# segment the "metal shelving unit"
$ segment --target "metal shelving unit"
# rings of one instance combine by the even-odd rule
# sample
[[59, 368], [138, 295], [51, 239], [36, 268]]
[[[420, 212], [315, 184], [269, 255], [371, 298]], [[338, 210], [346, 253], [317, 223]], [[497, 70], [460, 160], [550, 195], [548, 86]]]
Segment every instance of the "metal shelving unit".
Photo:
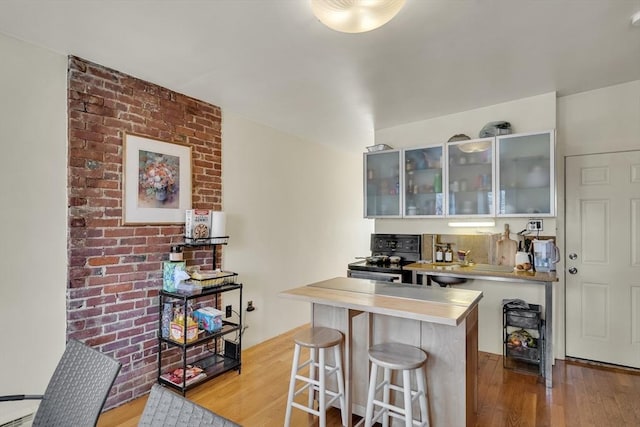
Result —
[[[239, 290], [239, 307], [242, 307], [242, 291], [243, 285], [239, 283], [230, 283], [203, 289], [201, 293], [193, 294], [186, 294], [174, 292], [160, 291], [159, 298], [160, 315], [159, 324], [158, 353], [158, 379], [159, 383], [169, 386], [181, 392], [184, 396], [187, 390], [230, 370], [241, 372], [241, 347], [242, 311], [238, 311], [238, 322], [222, 321], [222, 329], [213, 332], [199, 331], [197, 338], [187, 341], [187, 321], [183, 326], [182, 341], [173, 340], [170, 335], [163, 331], [163, 308], [165, 303], [178, 304], [182, 307], [183, 313], [187, 313], [189, 304], [205, 299], [213, 299], [213, 307], [219, 306], [219, 297], [222, 293]], [[168, 373], [163, 371], [163, 352], [172, 347], [180, 348], [181, 354], [181, 366], [183, 372], [187, 372], [187, 365], [197, 366], [203, 370], [204, 375], [191, 382], [183, 375], [182, 384], [178, 384], [164, 377]], [[188, 349], [200, 345], [207, 345], [206, 355], [188, 363]], [[233, 333], [238, 337], [232, 341], [227, 340], [223, 337]]]

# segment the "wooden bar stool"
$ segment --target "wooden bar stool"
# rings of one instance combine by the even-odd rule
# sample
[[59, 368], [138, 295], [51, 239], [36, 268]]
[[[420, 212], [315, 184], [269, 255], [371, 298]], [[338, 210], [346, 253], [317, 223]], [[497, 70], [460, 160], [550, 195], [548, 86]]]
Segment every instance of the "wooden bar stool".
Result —
[[[371, 363], [371, 372], [365, 418], [365, 427], [371, 427], [381, 416], [383, 427], [389, 426], [389, 416], [404, 420], [406, 427], [417, 426], [429, 426], [429, 420], [425, 371], [427, 355], [423, 350], [412, 346], [396, 343], [383, 343], [371, 347], [368, 352]], [[392, 405], [390, 401], [391, 390], [403, 393], [404, 407]], [[402, 386], [398, 386], [392, 382], [392, 371], [402, 371]], [[420, 408], [420, 419], [414, 421], [412, 407], [414, 400], [418, 400]], [[415, 373], [417, 390], [411, 390], [411, 373]], [[378, 367], [383, 368], [383, 379], [379, 384], [377, 380], [377, 373]], [[382, 388], [382, 401], [376, 399], [376, 393]], [[375, 414], [375, 406], [383, 408]]]
[[[319, 427], [326, 427], [326, 409], [338, 399], [341, 411], [342, 426], [347, 426], [346, 413], [344, 380], [342, 364], [342, 345], [343, 337], [342, 333], [334, 329], [323, 327], [313, 327], [297, 334], [294, 338], [295, 344], [284, 427], [290, 426], [292, 408], [294, 407], [319, 417]], [[326, 382], [332, 373], [336, 375], [338, 392], [326, 389]], [[308, 389], [308, 406], [294, 402], [294, 397]], [[309, 349], [309, 359], [300, 365], [300, 355], [302, 346]], [[325, 351], [333, 348], [335, 364], [331, 365], [327, 364]], [[298, 372], [309, 365], [309, 376], [304, 376]], [[296, 391], [296, 380], [307, 383]], [[314, 409], [316, 391], [318, 396], [318, 410]], [[319, 376], [316, 380], [316, 370]]]

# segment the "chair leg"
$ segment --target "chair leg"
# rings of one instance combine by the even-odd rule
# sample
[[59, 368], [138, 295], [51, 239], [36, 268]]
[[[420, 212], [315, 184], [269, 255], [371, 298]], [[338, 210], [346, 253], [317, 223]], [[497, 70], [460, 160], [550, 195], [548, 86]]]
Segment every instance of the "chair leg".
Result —
[[419, 400], [421, 416], [422, 425], [426, 426], [430, 426], [428, 406], [427, 400], [427, 396], [426, 379], [424, 371], [424, 367], [421, 367], [416, 370], [417, 379], [417, 383], [418, 393], [420, 393]]
[[289, 389], [287, 403], [286, 413], [285, 418], [284, 427], [288, 427], [290, 426], [292, 407], [293, 400], [294, 398], [296, 377], [297, 373], [300, 353], [300, 346], [296, 343], [294, 350], [294, 355], [293, 359], [291, 372]]
[[[309, 348], [309, 361], [310, 359], [309, 367], [309, 372], [308, 376], [311, 381], [315, 380], [316, 364], [317, 360], [316, 355], [316, 349], [312, 348]], [[308, 408], [314, 408], [315, 392], [316, 388], [310, 382], [308, 390]]]
[[411, 384], [411, 371], [405, 369], [402, 371], [403, 377], [403, 388], [405, 416], [405, 427], [412, 427], [413, 423], [412, 403]]
[[318, 371], [319, 379], [319, 427], [326, 427], [326, 377], [325, 354], [325, 349], [321, 348], [319, 351], [319, 367]]
[[[383, 382], [383, 402], [386, 406], [390, 404], [390, 394], [392, 378], [392, 373], [391, 369], [384, 368]], [[382, 423], [383, 427], [389, 427], [390, 416], [388, 407], [384, 407], [382, 415]]]
[[372, 421], [374, 410], [374, 403], [376, 387], [377, 375], [377, 366], [374, 362], [371, 365], [371, 370], [369, 386], [367, 402], [365, 417], [365, 427], [372, 427], [373, 424]]
[[335, 365], [338, 369], [336, 370], [338, 391], [340, 395], [339, 402], [341, 410], [341, 416], [342, 426], [347, 426], [347, 413], [345, 393], [344, 377], [344, 373], [342, 363], [342, 354], [340, 345], [336, 345], [334, 348], [334, 353]]

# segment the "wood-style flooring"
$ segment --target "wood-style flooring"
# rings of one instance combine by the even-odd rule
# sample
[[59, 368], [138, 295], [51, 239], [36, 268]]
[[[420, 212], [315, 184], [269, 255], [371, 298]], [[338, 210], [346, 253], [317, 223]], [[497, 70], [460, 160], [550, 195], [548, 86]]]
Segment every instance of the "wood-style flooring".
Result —
[[[504, 369], [501, 356], [480, 352], [479, 357], [479, 377], [478, 426], [588, 426], [599, 427], [640, 426], [640, 372], [602, 367], [557, 360], [553, 370], [554, 388], [548, 390], [536, 377]], [[277, 427], [283, 424], [293, 349], [292, 337], [300, 327], [244, 351], [241, 375], [234, 371], [204, 383], [187, 393], [187, 398], [246, 427]], [[136, 426], [146, 400], [146, 396], [101, 414], [98, 426]], [[294, 409], [292, 426], [309, 426], [318, 424], [301, 411]], [[328, 426], [340, 426], [339, 412], [333, 408], [329, 414]]]

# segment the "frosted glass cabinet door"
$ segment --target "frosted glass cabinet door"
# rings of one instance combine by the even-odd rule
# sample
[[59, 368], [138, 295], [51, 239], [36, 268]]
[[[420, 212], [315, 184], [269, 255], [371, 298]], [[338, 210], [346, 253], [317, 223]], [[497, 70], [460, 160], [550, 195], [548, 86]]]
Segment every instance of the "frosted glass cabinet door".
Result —
[[400, 205], [401, 203], [400, 191], [402, 187], [400, 172], [400, 150], [384, 151], [364, 154], [364, 179], [365, 209], [364, 216], [368, 218], [377, 217], [401, 217]]
[[404, 151], [404, 203], [403, 211], [405, 217], [444, 216], [443, 174], [442, 165], [444, 157], [443, 145], [429, 147], [414, 149], [408, 149]]
[[497, 158], [498, 216], [508, 216], [555, 215], [555, 152], [554, 131], [538, 133], [506, 135], [497, 137]]
[[447, 186], [448, 206], [447, 215], [452, 216], [494, 216], [494, 181], [493, 170], [494, 138], [479, 139], [452, 143], [447, 144], [447, 155], [448, 163]]

